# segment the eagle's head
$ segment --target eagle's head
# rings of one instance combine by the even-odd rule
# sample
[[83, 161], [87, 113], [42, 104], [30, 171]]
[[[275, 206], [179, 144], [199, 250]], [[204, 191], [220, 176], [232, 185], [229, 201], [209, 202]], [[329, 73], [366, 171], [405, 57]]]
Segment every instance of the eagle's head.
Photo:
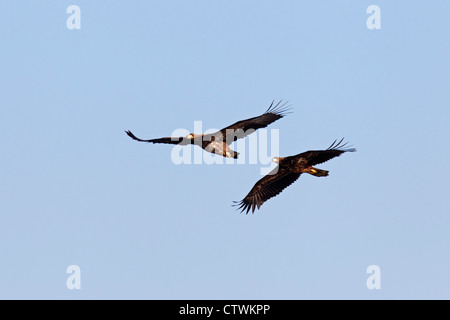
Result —
[[275, 157], [271, 160], [274, 162], [279, 164], [280, 158], [281, 157]]
[[189, 134], [185, 137], [190, 140], [194, 139], [194, 134], [192, 133]]

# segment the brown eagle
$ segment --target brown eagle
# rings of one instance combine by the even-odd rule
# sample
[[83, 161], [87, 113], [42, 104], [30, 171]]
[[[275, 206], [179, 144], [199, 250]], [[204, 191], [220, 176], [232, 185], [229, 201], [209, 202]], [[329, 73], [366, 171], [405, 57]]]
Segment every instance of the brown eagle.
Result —
[[280, 193], [299, 178], [302, 173], [307, 173], [319, 177], [328, 176], [328, 171], [312, 167], [315, 165], [325, 162], [346, 152], [353, 152], [357, 149], [346, 147], [347, 143], [342, 144], [343, 138], [338, 142], [334, 141], [332, 145], [325, 150], [317, 150], [307, 151], [294, 156], [282, 157], [276, 157], [272, 160], [279, 165], [267, 175], [258, 181], [244, 199], [239, 202], [234, 201], [234, 206], [238, 206], [238, 210], [242, 209], [241, 212], [246, 211], [246, 215], [251, 209], [253, 214], [257, 206], [258, 210], [264, 202]]
[[267, 110], [262, 115], [244, 120], [239, 121], [217, 132], [210, 134], [199, 134], [191, 133], [184, 137], [168, 137], [145, 140], [137, 138], [131, 131], [125, 131], [129, 137], [135, 140], [143, 142], [154, 143], [172, 144], [185, 146], [188, 145], [197, 145], [209, 152], [221, 155], [225, 157], [238, 159], [239, 153], [232, 150], [229, 145], [238, 139], [243, 138], [252, 133], [258, 129], [266, 127], [273, 122], [285, 116], [290, 110], [290, 109], [286, 102], [282, 104], [282, 100], [275, 105], [273, 101]]

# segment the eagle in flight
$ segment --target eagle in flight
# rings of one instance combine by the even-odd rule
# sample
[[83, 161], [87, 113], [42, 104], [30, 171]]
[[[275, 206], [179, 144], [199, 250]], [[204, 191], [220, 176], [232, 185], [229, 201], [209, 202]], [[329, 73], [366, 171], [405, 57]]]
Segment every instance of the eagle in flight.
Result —
[[258, 129], [267, 127], [268, 125], [285, 116], [290, 110], [289, 106], [281, 100], [275, 106], [273, 101], [267, 110], [262, 115], [237, 122], [214, 133], [208, 134], [199, 134], [191, 133], [184, 137], [168, 137], [145, 140], [138, 138], [130, 131], [125, 131], [130, 138], [141, 142], [170, 144], [186, 146], [189, 145], [197, 145], [209, 152], [224, 156], [225, 157], [237, 159], [239, 154], [230, 148], [230, 144], [237, 140], [245, 137]]
[[321, 177], [328, 176], [328, 171], [316, 168], [313, 166], [325, 162], [346, 152], [353, 152], [357, 149], [346, 147], [347, 143], [342, 144], [343, 138], [338, 142], [334, 141], [332, 145], [325, 150], [317, 150], [307, 151], [294, 156], [282, 157], [276, 157], [272, 160], [279, 165], [267, 175], [258, 181], [244, 199], [238, 202], [234, 201], [234, 206], [238, 206], [238, 210], [245, 211], [247, 215], [251, 209], [253, 214], [257, 206], [258, 210], [261, 205], [269, 199], [277, 195], [299, 178], [302, 173], [308, 173], [317, 177]]

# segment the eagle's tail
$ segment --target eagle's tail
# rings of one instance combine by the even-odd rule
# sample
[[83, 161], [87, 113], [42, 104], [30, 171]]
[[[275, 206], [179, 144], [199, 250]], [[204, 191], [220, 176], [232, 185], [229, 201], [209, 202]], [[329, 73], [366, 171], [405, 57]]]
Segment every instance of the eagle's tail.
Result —
[[312, 167], [309, 167], [306, 172], [317, 177], [329, 176], [328, 175], [329, 171], [324, 170]]

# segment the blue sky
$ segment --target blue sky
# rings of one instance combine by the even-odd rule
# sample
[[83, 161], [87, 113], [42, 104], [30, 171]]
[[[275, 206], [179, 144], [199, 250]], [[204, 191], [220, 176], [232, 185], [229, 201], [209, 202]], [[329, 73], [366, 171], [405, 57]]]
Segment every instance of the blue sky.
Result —
[[[40, 1], [5, 1], [0, 12], [0, 133], [2, 138], [0, 200], [0, 299], [450, 299], [449, 208], [448, 202], [450, 90], [450, 5], [448, 1], [319, 1], [76, 1]], [[294, 112], [269, 127], [280, 131], [280, 156], [328, 147], [334, 139], [344, 137], [359, 150], [332, 160], [319, 167], [331, 172], [325, 179], [305, 175], [253, 215], [241, 215], [231, 207], [232, 200], [241, 200], [261, 177], [259, 164], [219, 165], [175, 165], [171, 160], [171, 146], [139, 144], [125, 136], [124, 129], [146, 138], [167, 136], [180, 127], [192, 131], [195, 121], [202, 121], [204, 129], [224, 127], [239, 120], [262, 114], [273, 99], [289, 100]], [[66, 29], [66, 8], [73, 3], [81, 7], [81, 30]], [[368, 265], [381, 266], [381, 290], [369, 290], [366, 286]], [[381, 30], [368, 30], [366, 7], [374, 4], [381, 8]], [[77, 264], [81, 270], [81, 290], [68, 290], [66, 267]]]

